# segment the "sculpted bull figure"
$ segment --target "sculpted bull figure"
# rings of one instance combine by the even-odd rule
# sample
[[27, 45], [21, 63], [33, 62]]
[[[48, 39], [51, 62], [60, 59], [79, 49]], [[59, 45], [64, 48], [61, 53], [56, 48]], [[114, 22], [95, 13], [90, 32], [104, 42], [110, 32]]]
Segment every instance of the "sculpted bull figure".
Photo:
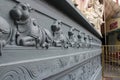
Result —
[[39, 46], [48, 48], [49, 46], [52, 42], [52, 37], [50, 32], [46, 29], [40, 26], [35, 19], [30, 16], [30, 13], [32, 9], [31, 8], [29, 4], [24, 3], [20, 3], [18, 4], [14, 7], [13, 8], [10, 12], [10, 16], [14, 22], [16, 26], [17, 31], [16, 34], [16, 40], [15, 40], [17, 45], [24, 46], [36, 46], [38, 48]]
[[2, 54], [2, 50], [4, 46], [8, 43], [9, 43], [11, 36], [12, 29], [11, 28], [8, 23], [4, 18], [0, 16], [0, 57]]
[[[71, 47], [75, 47], [79, 48], [80, 46], [80, 45], [74, 33], [75, 28], [71, 27], [73, 28], [70, 28], [69, 32], [68, 30], [69, 43], [69, 44]], [[77, 35], [77, 37], [78, 37], [78, 36]]]
[[58, 47], [68, 48], [68, 39], [65, 35], [64, 33], [63, 35], [63, 32], [61, 28], [62, 26], [62, 22], [60, 20], [56, 20], [51, 26], [51, 28], [53, 36], [53, 46]]

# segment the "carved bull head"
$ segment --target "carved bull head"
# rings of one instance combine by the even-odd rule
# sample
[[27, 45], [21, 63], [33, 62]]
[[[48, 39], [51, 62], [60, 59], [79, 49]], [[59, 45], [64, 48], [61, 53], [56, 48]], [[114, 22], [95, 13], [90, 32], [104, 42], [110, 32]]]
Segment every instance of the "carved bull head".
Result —
[[13, 8], [10, 12], [10, 14], [11, 18], [15, 21], [19, 21], [19, 20], [23, 21], [27, 20], [30, 16], [30, 12], [31, 8], [29, 4], [24, 3], [20, 3], [18, 4], [14, 7]]
[[61, 20], [57, 20], [52, 24], [51, 28], [53, 35], [53, 40], [54, 38], [53, 43], [53, 45], [58, 47], [59, 46], [64, 48], [68, 48], [68, 44], [67, 46], [68, 41], [66, 36], [64, 34], [61, 28], [62, 27], [62, 23]]
[[52, 24], [51, 29], [53, 32], [53, 33], [60, 30], [62, 24], [61, 20], [58, 20], [56, 21]]

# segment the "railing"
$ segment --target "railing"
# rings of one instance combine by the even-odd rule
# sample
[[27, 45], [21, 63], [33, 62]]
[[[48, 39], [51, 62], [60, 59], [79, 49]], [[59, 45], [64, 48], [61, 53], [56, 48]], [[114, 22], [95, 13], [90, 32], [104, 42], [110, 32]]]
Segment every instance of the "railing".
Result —
[[120, 78], [120, 45], [105, 45], [103, 46], [102, 57], [102, 61], [103, 73], [103, 77], [119, 78]]

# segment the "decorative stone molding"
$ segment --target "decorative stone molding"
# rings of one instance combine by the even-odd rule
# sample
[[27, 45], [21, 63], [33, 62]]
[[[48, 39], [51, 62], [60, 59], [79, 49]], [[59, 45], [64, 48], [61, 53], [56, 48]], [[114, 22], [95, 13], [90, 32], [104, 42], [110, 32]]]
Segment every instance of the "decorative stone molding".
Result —
[[[91, 52], [93, 53], [77, 53], [73, 55], [60, 57], [58, 59], [57, 57], [55, 58], [43, 60], [42, 61], [38, 59], [38, 61], [29, 62], [16, 64], [12, 65], [7, 65], [6, 63], [6, 67], [4, 64], [4, 66], [0, 66], [0, 71], [1, 69], [0, 76], [0, 80], [7, 80], [7, 79], [11, 80], [9, 79], [13, 80], [11, 79], [19, 80], [20, 77], [20, 80], [28, 80], [28, 79], [32, 80], [37, 79], [35, 80], [48, 79], [46, 78], [54, 75], [55, 75], [59, 73], [62, 74], [61, 72], [67, 70], [68, 72], [70, 68], [70, 71], [70, 72], [67, 73], [70, 79], [71, 80], [72, 77], [73, 79], [75, 74], [76, 79], [78, 74], [78, 73], [83, 76], [90, 76], [88, 77], [87, 78], [93, 75], [95, 70], [99, 67], [100, 67], [100, 59], [99, 54], [100, 56], [100, 51], [98, 50], [96, 51]], [[76, 70], [72, 70], [75, 72], [72, 72], [71, 69], [77, 66], [77, 65], [81, 65], [74, 69], [78, 69]], [[88, 80], [86, 79], [85, 79], [87, 77], [85, 77], [84, 78], [83, 80]], [[94, 54], [91, 56], [89, 56], [89, 54]], [[80, 72], [78, 72], [79, 71], [78, 67], [79, 69], [80, 67]], [[60, 79], [61, 80], [62, 80], [62, 75]], [[51, 80], [53, 80], [52, 78]], [[77, 73], [76, 72], [77, 70]], [[64, 76], [63, 77], [64, 79]]]

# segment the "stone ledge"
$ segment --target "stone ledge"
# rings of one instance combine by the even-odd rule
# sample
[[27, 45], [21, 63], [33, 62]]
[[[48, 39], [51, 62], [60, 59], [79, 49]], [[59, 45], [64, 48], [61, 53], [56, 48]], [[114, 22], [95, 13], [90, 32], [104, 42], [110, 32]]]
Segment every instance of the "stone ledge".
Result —
[[99, 63], [100, 59], [100, 56], [97, 56], [93, 58], [85, 61], [85, 62], [79, 64], [74, 66], [74, 67], [66, 69], [67, 70], [64, 70], [61, 72], [57, 74], [53, 74], [53, 75], [42, 80], [90, 80], [91, 78], [92, 77], [97, 77], [92, 75], [95, 75], [96, 74], [96, 70], [98, 70], [101, 66], [100, 65], [100, 61]]
[[[26, 61], [22, 62], [17, 62], [5, 64], [1, 64], [0, 69], [1, 73], [0, 71], [0, 78], [1, 78], [0, 80], [6, 75], [8, 76], [8, 72], [10, 76], [11, 75], [16, 76], [12, 73], [10, 72], [12, 71], [15, 72], [13, 71], [17, 72], [17, 75], [23, 74], [29, 76], [30, 73], [30, 75], [34, 75], [36, 76], [37, 74], [37, 78], [41, 79], [40, 80], [45, 78], [56, 74], [64, 71], [67, 70], [69, 71], [70, 69], [74, 69], [74, 67], [80, 67], [80, 66], [90, 62], [87, 61], [90, 61], [94, 64], [97, 65], [95, 64], [100, 64], [100, 56], [99, 55], [101, 54], [100, 50], [95, 50], [97, 51], [86, 52], [82, 53], [78, 52], [80, 53], [75, 53], [73, 54], [60, 56], [48, 58], [30, 60], [25, 62]], [[26, 72], [21, 72], [21, 71], [25, 71]], [[99, 58], [95, 58], [98, 56]], [[86, 70], [88, 69], [90, 68], [86, 68]], [[91, 61], [92, 59], [94, 61]], [[88, 63], [87, 65], [89, 65]], [[39, 77], [38, 75], [39, 73]], [[86, 73], [85, 74], [86, 76]], [[31, 79], [31, 76], [30, 77]]]
[[[0, 57], [0, 66], [5, 66], [10, 65], [23, 63], [36, 62], [43, 61], [47, 60], [60, 58], [74, 56], [78, 57], [81, 61], [81, 62], [93, 57], [97, 55], [100, 55], [101, 53], [101, 49], [96, 49], [98, 50], [94, 50], [88, 51], [90, 50], [86, 51], [88, 50], [81, 52], [76, 51], [78, 52], [71, 52], [74, 50], [61, 50], [63, 51], [59, 50], [54, 51], [56, 50], [48, 50], [46, 51], [42, 50], [44, 51], [34, 50], [36, 51], [32, 50], [30, 51], [28, 50], [17, 50], [17, 51], [15, 50], [7, 51], [7, 53], [3, 54], [4, 55]], [[49, 53], [46, 53], [47, 52]]]
[[96, 71], [94, 75], [92, 76], [90, 80], [102, 80], [102, 67], [99, 67]]

